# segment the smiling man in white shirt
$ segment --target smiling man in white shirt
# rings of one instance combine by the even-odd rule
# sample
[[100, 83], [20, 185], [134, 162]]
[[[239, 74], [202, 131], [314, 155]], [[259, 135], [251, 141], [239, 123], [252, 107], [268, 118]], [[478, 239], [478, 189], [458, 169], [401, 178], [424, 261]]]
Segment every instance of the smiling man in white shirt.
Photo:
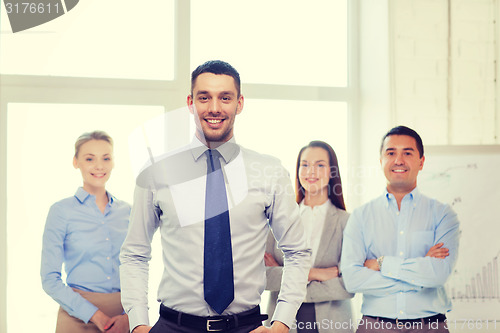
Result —
[[[304, 297], [310, 263], [310, 249], [307, 247], [291, 182], [287, 173], [276, 158], [260, 154], [237, 145], [232, 131], [236, 117], [243, 110], [244, 98], [240, 91], [239, 73], [230, 65], [221, 61], [208, 61], [192, 72], [191, 94], [187, 98], [187, 104], [196, 124], [196, 134], [191, 144], [156, 161], [138, 176], [129, 232], [121, 251], [122, 301], [134, 333], [183, 332], [187, 333], [216, 331], [236, 333], [259, 332], [287, 332]], [[286, 273], [283, 278], [283, 287], [271, 328], [263, 327], [258, 304], [266, 283], [264, 253], [269, 226], [286, 256]], [[160, 307], [160, 318], [153, 328], [149, 327], [147, 300], [148, 263], [151, 257], [151, 239], [159, 226], [163, 250], [164, 271], [158, 292]], [[220, 228], [215, 238], [210, 238], [213, 228]], [[217, 185], [219, 194], [209, 194]], [[223, 288], [211, 286], [223, 281]], [[215, 266], [218, 272], [211, 272]]]

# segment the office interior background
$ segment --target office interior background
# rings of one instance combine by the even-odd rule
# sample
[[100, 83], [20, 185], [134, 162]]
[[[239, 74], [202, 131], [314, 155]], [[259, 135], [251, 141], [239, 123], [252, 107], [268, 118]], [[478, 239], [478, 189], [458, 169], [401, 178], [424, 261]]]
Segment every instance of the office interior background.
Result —
[[[331, 144], [338, 155], [348, 211], [380, 194], [385, 182], [379, 167], [378, 153], [381, 136], [392, 126], [405, 124], [420, 133], [426, 146], [487, 146], [499, 144], [500, 125], [498, 75], [499, 29], [496, 23], [500, 17], [499, 0], [275, 0], [271, 1], [197, 0], [153, 0], [140, 3], [128, 0], [85, 0], [57, 19], [23, 32], [12, 34], [2, 1], [0, 23], [0, 309], [0, 332], [53, 332], [58, 305], [42, 291], [39, 273], [41, 241], [46, 216], [51, 203], [72, 195], [81, 182], [81, 175], [71, 166], [74, 141], [83, 132], [98, 129], [106, 130], [115, 140], [116, 165], [107, 190], [131, 204], [135, 177], [149, 144], [159, 152], [176, 148], [189, 142], [194, 132], [192, 119], [185, 107], [191, 71], [207, 59], [227, 60], [240, 72], [245, 103], [243, 113], [237, 117], [235, 131], [237, 142], [249, 148], [279, 157], [293, 176], [297, 151], [311, 140], [324, 140]], [[158, 268], [150, 276], [151, 319], [157, 317], [156, 289], [161, 274]], [[159, 243], [156, 243], [152, 266], [161, 266]], [[151, 129], [148, 140], [141, 135]]]

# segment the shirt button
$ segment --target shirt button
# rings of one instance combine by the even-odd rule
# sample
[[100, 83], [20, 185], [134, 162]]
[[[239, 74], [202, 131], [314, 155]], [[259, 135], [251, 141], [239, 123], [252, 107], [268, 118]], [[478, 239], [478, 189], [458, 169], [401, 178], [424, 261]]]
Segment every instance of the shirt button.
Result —
[[106, 259], [109, 260], [110, 260], [110, 259], [109, 255]]
[[404, 233], [404, 231], [400, 231], [400, 234], [403, 235]]
[[402, 250], [399, 254], [400, 254], [401, 257], [403, 254]]
[[109, 238], [106, 238], [106, 241], [109, 241]]
[[401, 315], [402, 314], [405, 313], [401, 310], [399, 311]]
[[398, 217], [400, 213], [398, 212], [396, 214]]
[[112, 278], [108, 276], [107, 279], [110, 280]]

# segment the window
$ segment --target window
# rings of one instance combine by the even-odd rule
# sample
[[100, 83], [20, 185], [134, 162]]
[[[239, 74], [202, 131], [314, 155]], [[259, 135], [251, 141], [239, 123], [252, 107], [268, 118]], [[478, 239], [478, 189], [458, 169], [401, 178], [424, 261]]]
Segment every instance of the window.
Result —
[[54, 20], [31, 29], [12, 34], [5, 8], [2, 3], [1, 24], [0, 73], [5, 74], [42, 75], [80, 77], [160, 80], [173, 80], [174, 20], [174, 0], [154, 0], [144, 4], [129, 0], [81, 1], [72, 9]]
[[311, 2], [292, 0], [276, 0], [272, 1], [258, 0], [249, 2], [226, 0], [207, 1], [201, 0], [192, 0], [191, 5], [191, 68], [211, 59], [219, 59], [227, 61], [237, 68], [242, 76], [242, 82], [253, 83], [340, 87], [347, 87], [347, 0], [315, 0]]

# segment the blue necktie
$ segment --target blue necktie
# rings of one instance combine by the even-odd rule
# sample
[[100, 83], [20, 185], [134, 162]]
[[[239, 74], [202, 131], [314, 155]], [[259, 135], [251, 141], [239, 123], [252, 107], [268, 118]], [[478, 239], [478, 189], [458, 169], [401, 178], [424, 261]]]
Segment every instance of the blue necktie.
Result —
[[216, 150], [209, 150], [206, 151], [207, 159], [207, 175], [206, 190], [205, 213], [204, 260], [204, 296], [206, 301], [217, 313], [221, 314], [227, 308], [234, 298], [234, 288], [233, 267], [230, 226], [228, 206], [224, 178], [221, 168], [219, 157], [220, 153]]

